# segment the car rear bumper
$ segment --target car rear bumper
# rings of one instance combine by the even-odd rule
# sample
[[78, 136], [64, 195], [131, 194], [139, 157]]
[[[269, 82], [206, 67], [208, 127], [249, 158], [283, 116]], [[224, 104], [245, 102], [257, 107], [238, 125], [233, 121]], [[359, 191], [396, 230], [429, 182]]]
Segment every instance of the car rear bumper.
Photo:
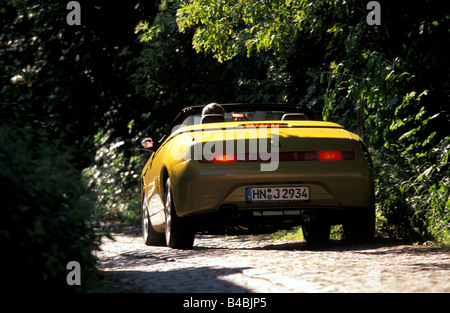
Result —
[[[264, 217], [252, 214], [256, 211], [274, 211], [325, 210], [349, 209], [354, 210], [373, 207], [373, 184], [368, 166], [361, 155], [356, 155], [354, 160], [323, 162], [318, 161], [304, 162], [289, 161], [280, 163], [277, 170], [272, 172], [261, 172], [259, 163], [203, 164], [194, 160], [190, 160], [180, 163], [168, 171], [173, 184], [173, 193], [177, 214], [181, 217], [218, 213], [225, 207], [230, 207], [239, 212], [249, 211], [251, 218]], [[267, 186], [306, 186], [310, 188], [310, 200], [305, 202], [257, 203], [250, 203], [246, 201], [246, 189], [252, 187], [264, 187]]]

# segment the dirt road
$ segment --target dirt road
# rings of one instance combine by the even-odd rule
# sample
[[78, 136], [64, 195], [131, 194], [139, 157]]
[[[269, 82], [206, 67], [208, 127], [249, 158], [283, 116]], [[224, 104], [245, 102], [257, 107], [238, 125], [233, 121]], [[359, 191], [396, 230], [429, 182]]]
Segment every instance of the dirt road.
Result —
[[266, 240], [249, 236], [232, 237], [216, 236], [197, 236], [193, 250], [175, 250], [165, 247], [149, 247], [145, 246], [140, 235], [140, 229], [128, 229], [114, 235], [114, 241], [105, 237], [98, 253], [100, 268], [109, 282], [122, 292], [185, 292], [196, 293], [211, 292], [224, 293], [231, 292], [235, 293], [352, 292], [450, 292], [450, 251], [441, 248], [425, 246], [399, 245], [378, 242], [361, 245], [349, 245], [335, 240], [326, 247], [313, 249], [301, 241], [294, 242]]

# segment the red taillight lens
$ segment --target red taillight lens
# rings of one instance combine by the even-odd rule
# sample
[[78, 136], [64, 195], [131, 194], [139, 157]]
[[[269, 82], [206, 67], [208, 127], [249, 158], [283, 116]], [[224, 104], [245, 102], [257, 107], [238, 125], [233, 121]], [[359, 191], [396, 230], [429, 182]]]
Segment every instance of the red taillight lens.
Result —
[[204, 157], [200, 160], [198, 161], [201, 163], [231, 163], [235, 162], [236, 159], [235, 154], [216, 154], [212, 155], [207, 156], [209, 157], [203, 156]]
[[213, 159], [212, 162], [215, 163], [230, 163], [235, 162], [235, 155], [233, 154], [215, 154]]
[[324, 161], [328, 161], [347, 160], [353, 160], [354, 158], [354, 153], [351, 151], [320, 151], [318, 152], [319, 158], [319, 160]]
[[341, 154], [339, 151], [319, 151], [318, 156], [319, 154], [319, 160], [324, 161], [333, 161], [340, 160], [342, 159]]

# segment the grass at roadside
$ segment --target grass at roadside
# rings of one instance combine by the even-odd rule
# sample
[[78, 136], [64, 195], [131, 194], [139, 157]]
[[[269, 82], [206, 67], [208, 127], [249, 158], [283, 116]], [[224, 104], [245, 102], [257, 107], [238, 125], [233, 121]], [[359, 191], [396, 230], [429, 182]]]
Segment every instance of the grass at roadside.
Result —
[[[257, 235], [256, 238], [262, 238], [271, 240], [300, 241], [304, 241], [304, 239], [302, 231], [301, 226], [297, 226], [287, 230], [282, 230], [269, 234]], [[330, 239], [341, 239], [343, 235], [343, 230], [342, 225], [332, 225], [330, 233]]]
[[[304, 241], [302, 230], [300, 225], [292, 228], [288, 230], [282, 230], [269, 234], [255, 235], [255, 238], [259, 239], [263, 239], [277, 241], [275, 240], [294, 241]], [[375, 236], [375, 240], [384, 241], [395, 243], [402, 242], [407, 244], [432, 246], [442, 248], [450, 252], [450, 241], [445, 241], [438, 242], [430, 241], [422, 243], [412, 242], [406, 242], [396, 239], [385, 237], [378, 233]], [[339, 240], [344, 238], [343, 226], [342, 225], [332, 225], [330, 232], [330, 240]]]

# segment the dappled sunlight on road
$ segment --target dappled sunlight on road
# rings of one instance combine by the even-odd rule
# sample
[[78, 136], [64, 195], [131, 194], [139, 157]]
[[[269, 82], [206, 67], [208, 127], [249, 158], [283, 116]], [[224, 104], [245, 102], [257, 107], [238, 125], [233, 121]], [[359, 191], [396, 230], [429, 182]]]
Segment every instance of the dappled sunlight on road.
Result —
[[450, 292], [450, 253], [444, 249], [435, 247], [404, 245], [382, 242], [375, 242], [370, 244], [352, 245], [336, 240], [322, 247], [311, 247], [302, 241], [269, 240], [251, 236], [224, 236], [198, 235], [193, 250], [179, 250], [166, 247], [149, 247], [144, 245], [138, 229], [130, 229], [113, 235], [114, 240], [103, 238], [102, 250], [98, 252], [99, 266], [108, 281], [121, 291], [128, 292], [226, 292], [236, 293], [257, 292], [325, 292]]

